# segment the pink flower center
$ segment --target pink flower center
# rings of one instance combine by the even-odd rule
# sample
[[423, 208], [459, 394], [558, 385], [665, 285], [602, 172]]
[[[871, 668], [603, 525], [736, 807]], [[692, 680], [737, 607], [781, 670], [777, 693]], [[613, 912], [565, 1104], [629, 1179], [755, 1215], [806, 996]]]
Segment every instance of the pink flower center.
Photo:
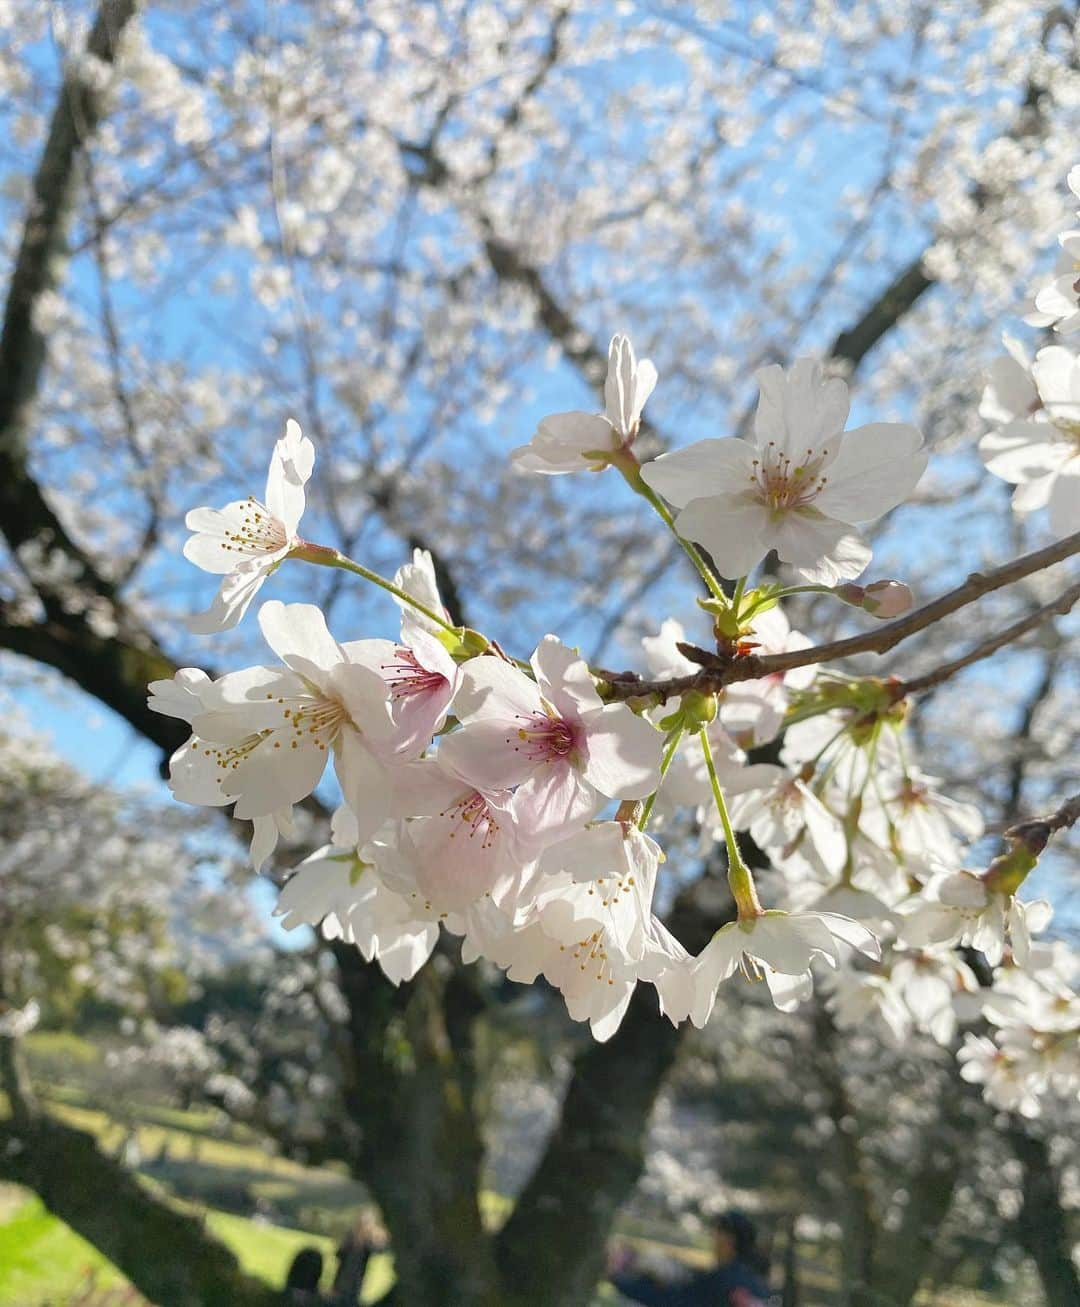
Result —
[[472, 792], [438, 815], [462, 824], [456, 829], [451, 830], [449, 838], [454, 839], [464, 829], [469, 840], [480, 838], [480, 850], [488, 850], [493, 846], [500, 832], [500, 827], [484, 797], [477, 790]]
[[527, 724], [517, 728], [516, 737], [508, 737], [507, 741], [517, 753], [522, 753], [529, 762], [545, 763], [559, 761], [571, 755], [577, 747], [577, 740], [574, 726], [563, 718], [549, 716], [541, 712], [536, 712], [526, 716], [519, 716], [519, 720]]
[[826, 448], [817, 453], [808, 448], [801, 462], [793, 463], [792, 458], [778, 449], [775, 441], [770, 441], [760, 457], [753, 460], [753, 470], [750, 479], [761, 502], [775, 512], [795, 510], [809, 505], [825, 486], [828, 478], [819, 475], [822, 464], [829, 452]]
[[285, 547], [288, 542], [284, 526], [268, 509], [250, 496], [246, 502], [240, 527], [235, 531], [226, 535], [221, 546], [223, 550], [248, 555], [257, 555], [275, 552]]
[[442, 690], [447, 684], [447, 679], [441, 673], [427, 669], [420, 664], [412, 651], [404, 646], [395, 646], [395, 662], [381, 666], [381, 671], [390, 688], [391, 698], [395, 700], [421, 694], [431, 694]]

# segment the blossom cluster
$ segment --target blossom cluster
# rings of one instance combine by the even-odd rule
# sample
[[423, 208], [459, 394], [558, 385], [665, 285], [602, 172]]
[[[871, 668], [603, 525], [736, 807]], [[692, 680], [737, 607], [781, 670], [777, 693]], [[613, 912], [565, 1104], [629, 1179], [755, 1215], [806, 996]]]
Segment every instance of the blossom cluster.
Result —
[[[282, 889], [277, 910], [288, 928], [306, 924], [358, 949], [396, 984], [413, 978], [446, 932], [459, 937], [464, 960], [485, 959], [519, 983], [544, 978], [600, 1040], [616, 1031], [638, 982], [654, 985], [662, 1013], [673, 1022], [707, 1023], [720, 985], [737, 975], [764, 982], [777, 1008], [793, 1010], [812, 993], [814, 964], [825, 964], [827, 1001], [840, 1028], [874, 1022], [893, 1040], [917, 1031], [948, 1045], [969, 1025], [962, 1074], [983, 1081], [990, 1100], [1027, 1111], [1040, 1090], [1080, 1086], [1080, 1009], [1066, 955], [1032, 939], [1049, 922], [1050, 905], [1017, 897], [1034, 859], [971, 870], [982, 819], [914, 765], [905, 732], [906, 702], [895, 683], [820, 670], [813, 656], [784, 672], [696, 689], [701, 653], [672, 618], [641, 643], [651, 680], [620, 681], [550, 634], [523, 660], [455, 620], [442, 601], [431, 556], [420, 549], [390, 580], [298, 534], [315, 450], [292, 421], [274, 448], [265, 497], [189, 513], [188, 559], [224, 577], [218, 597], [195, 630], [228, 629], [241, 619], [262, 585], [288, 559], [347, 569], [386, 589], [402, 609], [397, 639], [336, 640], [318, 606], [267, 600], [257, 622], [277, 661], [211, 678], [192, 667], [151, 685], [151, 709], [187, 721], [192, 734], [171, 760], [171, 789], [184, 802], [223, 807], [253, 823], [251, 861], [261, 869], [331, 764], [341, 793], [328, 844], [301, 862]], [[523, 473], [615, 472], [656, 511], [700, 574], [719, 655], [728, 660], [805, 651], [812, 642], [790, 626], [783, 601], [810, 589], [888, 619], [911, 605], [910, 591], [895, 580], [856, 584], [873, 556], [862, 530], [914, 492], [929, 457], [914, 426], [879, 422], [848, 430], [848, 386], [811, 360], [762, 369], [752, 438], [707, 439], [641, 463], [634, 448], [658, 373], [620, 334], [611, 341], [604, 413], [564, 412], [546, 418], [511, 458]], [[1054, 529], [1074, 529], [1080, 371], [1064, 347], [1049, 347], [1029, 366], [1017, 353], [995, 369], [982, 412], [1003, 426], [980, 445], [992, 471], [1020, 484], [1025, 509], [1048, 503]], [[723, 844], [735, 913], [695, 955], [672, 935], [653, 908], [665, 854], [688, 829], [698, 833], [697, 863]], [[794, 584], [750, 576], [771, 550], [794, 573]], [[768, 862], [760, 890], [737, 833], [743, 832]], [[974, 949], [1002, 981], [989, 986], [977, 978], [965, 951]], [[1071, 440], [1071, 459], [1031, 454]], [[773, 762], [750, 756], [770, 743]]]
[[[1051, 530], [1059, 537], [1080, 531], [1080, 356], [1066, 343], [1044, 346], [1031, 360], [1020, 343], [1007, 335], [1004, 340], [1008, 355], [993, 364], [979, 414], [993, 424], [994, 429], [980, 440], [979, 451], [990, 472], [1017, 487], [1012, 502], [1015, 513], [1023, 514], [1047, 507]], [[1061, 257], [1055, 280], [1037, 293], [1034, 313], [1027, 316], [1028, 323], [1051, 328], [1065, 337], [1080, 330], [1080, 228], [1060, 234]], [[1067, 180], [1074, 196], [1080, 200], [1080, 165], [1071, 171]]]

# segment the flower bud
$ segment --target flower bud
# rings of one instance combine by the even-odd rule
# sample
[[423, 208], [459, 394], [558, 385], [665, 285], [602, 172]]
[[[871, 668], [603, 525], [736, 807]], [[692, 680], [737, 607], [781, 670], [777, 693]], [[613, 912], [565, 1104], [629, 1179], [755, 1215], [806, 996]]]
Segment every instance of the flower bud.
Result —
[[886, 619], [897, 617], [909, 611], [913, 607], [914, 599], [911, 589], [905, 584], [896, 580], [889, 579], [872, 583], [866, 589], [862, 605], [865, 610], [877, 618]]
[[714, 720], [717, 713], [717, 700], [715, 694], [708, 694], [692, 689], [682, 696], [680, 709], [684, 724], [688, 731], [697, 731]]
[[842, 601], [852, 606], [861, 608], [878, 619], [887, 619], [897, 617], [910, 610], [914, 601], [912, 592], [906, 584], [891, 578], [874, 582], [865, 587], [851, 582], [844, 583], [834, 588], [832, 592]]

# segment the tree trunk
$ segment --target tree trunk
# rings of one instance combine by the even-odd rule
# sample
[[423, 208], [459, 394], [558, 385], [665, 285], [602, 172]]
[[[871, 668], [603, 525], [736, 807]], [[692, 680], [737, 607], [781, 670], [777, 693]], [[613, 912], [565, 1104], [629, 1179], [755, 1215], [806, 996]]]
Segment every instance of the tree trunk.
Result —
[[232, 1253], [207, 1232], [200, 1217], [175, 1209], [144, 1187], [132, 1173], [100, 1151], [92, 1136], [39, 1113], [29, 1124], [0, 1121], [0, 1176], [36, 1191], [48, 1209], [111, 1260], [148, 1300], [165, 1307], [271, 1307], [281, 1301], [278, 1293], [243, 1273]]
[[1044, 1139], [1029, 1132], [1024, 1124], [1016, 1120], [1008, 1131], [1009, 1142], [1022, 1168], [1022, 1206], [1016, 1222], [1017, 1235], [1021, 1244], [1034, 1261], [1041, 1279], [1047, 1307], [1075, 1307], [1080, 1301], [1080, 1277], [1070, 1253], [1071, 1242], [1064, 1212], [1061, 1204], [1058, 1180]]
[[475, 1112], [472, 1022], [481, 1007], [463, 970], [437, 954], [404, 990], [394, 990], [376, 968], [367, 966], [353, 948], [336, 949], [349, 1010], [349, 1043], [342, 1056], [347, 1078], [346, 1101], [355, 1135], [353, 1169], [374, 1194], [391, 1235], [398, 1281], [391, 1301], [428, 1307], [497, 1307], [503, 1300], [498, 1292], [491, 1242], [481, 1222], [480, 1188], [483, 1145]]

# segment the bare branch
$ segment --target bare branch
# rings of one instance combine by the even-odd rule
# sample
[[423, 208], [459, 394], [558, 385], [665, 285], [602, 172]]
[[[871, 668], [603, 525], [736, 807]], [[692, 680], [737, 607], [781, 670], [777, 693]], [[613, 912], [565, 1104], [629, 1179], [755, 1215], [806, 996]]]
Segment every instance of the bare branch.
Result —
[[702, 671], [678, 678], [647, 681], [630, 672], [614, 673], [596, 669], [596, 674], [610, 683], [609, 699], [620, 700], [655, 694], [661, 703], [692, 690], [714, 694], [727, 685], [864, 653], [884, 654], [904, 640], [992, 592], [1052, 566], [1080, 552], [1080, 531], [1040, 550], [1022, 556], [988, 573], [973, 572], [961, 585], [905, 616], [865, 634], [775, 655], [759, 656], [716, 655]]
[[[65, 76], [40, 164], [34, 178], [30, 204], [7, 297], [0, 339], [0, 516], [13, 553], [26, 543], [36, 542], [59, 548], [80, 566], [83, 584], [112, 599], [114, 587], [99, 571], [92, 559], [73, 541], [26, 470], [28, 431], [46, 355], [46, 340], [34, 317], [43, 296], [58, 284], [66, 260], [65, 245], [77, 183], [75, 161], [88, 136], [94, 131], [104, 110], [105, 92], [88, 81], [74, 63]], [[138, 0], [103, 0], [86, 45], [86, 53], [102, 63], [113, 63], [122, 31], [136, 10]], [[43, 593], [43, 602], [59, 611], [59, 602]]]
[[926, 674], [901, 683], [896, 692], [898, 698], [925, 691], [937, 686], [958, 672], [984, 659], [1038, 627], [1054, 616], [1065, 616], [1080, 599], [1080, 582], [1076, 582], [1055, 599], [971, 649], [968, 653], [941, 666]]

